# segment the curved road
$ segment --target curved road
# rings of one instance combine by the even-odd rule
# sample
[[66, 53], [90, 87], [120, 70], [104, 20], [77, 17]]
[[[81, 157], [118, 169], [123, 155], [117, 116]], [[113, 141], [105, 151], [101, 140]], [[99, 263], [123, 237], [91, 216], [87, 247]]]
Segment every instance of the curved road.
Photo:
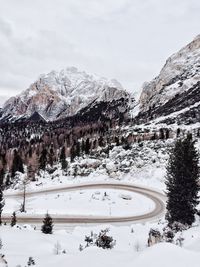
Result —
[[[165, 210], [165, 196], [158, 192], [144, 187], [136, 186], [130, 184], [118, 183], [107, 183], [103, 182], [101, 183], [92, 183], [75, 185], [67, 186], [59, 188], [48, 189], [30, 192], [26, 192], [26, 198], [28, 197], [46, 194], [65, 192], [86, 189], [106, 189], [124, 190], [130, 192], [138, 193], [152, 200], [155, 204], [155, 208], [151, 211], [141, 215], [112, 217], [114, 216], [88, 216], [78, 215], [80, 216], [72, 215], [53, 215], [52, 213], [53, 220], [55, 224], [79, 224], [86, 223], [88, 224], [109, 223], [142, 222], [157, 219], [162, 216]], [[40, 215], [34, 215], [18, 214], [17, 219], [18, 223], [42, 223], [44, 216]], [[23, 194], [21, 192], [14, 194], [6, 194], [5, 197], [8, 198], [15, 198], [19, 197], [21, 198]], [[3, 214], [2, 219], [6, 222], [10, 222], [10, 215]]]

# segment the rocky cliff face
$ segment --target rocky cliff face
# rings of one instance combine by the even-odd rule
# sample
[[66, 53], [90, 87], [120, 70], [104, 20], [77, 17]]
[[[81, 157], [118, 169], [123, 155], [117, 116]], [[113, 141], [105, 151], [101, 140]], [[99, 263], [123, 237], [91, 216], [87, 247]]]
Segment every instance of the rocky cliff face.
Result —
[[120, 83], [115, 80], [110, 81], [104, 78], [100, 78], [96, 76], [87, 74], [87, 73], [78, 71], [76, 68], [72, 67], [58, 72], [53, 71], [48, 74], [43, 75], [26, 90], [18, 96], [11, 98], [4, 104], [2, 118], [13, 116], [17, 118], [22, 117], [29, 117], [36, 112], [38, 113], [47, 120], [56, 120], [68, 116], [72, 116], [92, 103], [97, 103], [104, 102], [108, 103], [114, 100], [126, 99], [128, 103], [131, 99], [130, 95], [123, 89]]
[[[177, 53], [171, 56], [166, 62], [159, 75], [150, 82], [144, 84], [140, 100], [140, 117], [147, 121], [158, 117], [171, 115], [169, 116], [173, 117], [172, 114], [176, 112], [176, 118], [171, 122], [188, 123], [194, 123], [199, 120], [200, 94], [200, 34], [193, 41], [183, 48]], [[165, 119], [170, 123], [170, 119]]]

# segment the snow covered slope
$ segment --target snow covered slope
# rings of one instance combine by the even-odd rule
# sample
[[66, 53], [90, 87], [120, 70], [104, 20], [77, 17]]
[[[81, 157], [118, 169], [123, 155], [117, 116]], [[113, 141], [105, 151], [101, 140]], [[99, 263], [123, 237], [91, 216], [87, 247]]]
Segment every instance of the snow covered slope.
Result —
[[[186, 108], [191, 107], [186, 111], [180, 112], [179, 116], [175, 119], [178, 123], [194, 123], [200, 120], [200, 34], [193, 41], [179, 51], [171, 56], [166, 62], [159, 75], [151, 81], [144, 84], [140, 99], [140, 116], [147, 121], [162, 116], [167, 116], [176, 111], [180, 111]], [[176, 121], [170, 121], [168, 118], [168, 124]]]
[[11, 98], [4, 104], [2, 117], [14, 116], [18, 118], [21, 116], [29, 117], [36, 112], [48, 120], [53, 120], [64, 117], [74, 115], [83, 108], [94, 102], [109, 102], [114, 100], [125, 99], [129, 101], [130, 97], [129, 93], [126, 92], [118, 81], [114, 80], [108, 80], [104, 78], [97, 77], [96, 75], [91, 75], [81, 71], [74, 67], [71, 67], [59, 72], [53, 71], [47, 74], [41, 75], [37, 81], [32, 84], [29, 88], [17, 96]]

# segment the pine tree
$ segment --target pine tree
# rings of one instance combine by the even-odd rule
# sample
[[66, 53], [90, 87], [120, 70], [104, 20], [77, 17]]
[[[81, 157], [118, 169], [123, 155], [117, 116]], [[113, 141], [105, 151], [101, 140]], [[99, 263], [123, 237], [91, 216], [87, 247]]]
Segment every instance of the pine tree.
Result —
[[188, 134], [188, 135], [184, 140], [178, 139], [175, 144], [175, 146], [171, 152], [167, 168], [166, 184], [168, 201], [167, 202], [167, 211], [166, 218], [170, 226], [172, 223], [177, 222], [184, 224], [191, 225], [194, 221], [194, 216], [196, 212], [196, 207], [199, 202], [198, 197], [199, 184], [198, 186], [199, 178], [198, 154], [195, 148], [194, 143], [192, 136]]
[[16, 226], [17, 221], [16, 214], [14, 211], [11, 218], [11, 224], [10, 224], [12, 228], [15, 224]]
[[169, 139], [169, 133], [170, 133], [168, 128], [167, 130], [166, 128], [166, 139]]
[[3, 167], [0, 172], [0, 186], [4, 186], [3, 185], [5, 174]]
[[46, 149], [44, 148], [41, 153], [41, 155], [39, 159], [39, 169], [45, 170], [47, 162], [47, 155], [48, 153]]
[[53, 147], [51, 147], [49, 153], [49, 164], [52, 168], [53, 167], [54, 159], [54, 152]]
[[89, 138], [86, 139], [85, 148], [85, 153], [88, 154], [89, 154], [90, 150], [90, 142]]
[[98, 143], [100, 147], [103, 147], [104, 145], [104, 141], [102, 136], [100, 136], [98, 140]]
[[24, 173], [23, 162], [20, 156], [17, 151], [18, 150], [14, 150], [14, 155], [12, 167], [11, 172], [11, 176], [14, 177], [17, 171], [22, 172], [20, 173]]
[[159, 131], [159, 137], [160, 139], [164, 139], [165, 137], [164, 131], [163, 128], [160, 128]]
[[75, 145], [73, 144], [70, 150], [70, 156], [71, 162], [74, 162], [74, 160], [76, 156]]
[[77, 141], [76, 146], [76, 153], [77, 157], [80, 157], [80, 152], [81, 150], [80, 143], [81, 142]]
[[83, 155], [85, 152], [85, 142], [83, 138], [81, 144], [81, 149]]
[[120, 145], [119, 141], [119, 137], [117, 136], [116, 135], [115, 140], [116, 146], [119, 146]]
[[53, 228], [53, 222], [51, 216], [47, 213], [45, 216], [44, 221], [43, 219], [43, 224], [41, 230], [43, 233], [48, 234], [52, 234]]
[[66, 160], [66, 156], [65, 147], [63, 146], [61, 150], [60, 157], [60, 161], [62, 170], [67, 170], [68, 164], [68, 162]]

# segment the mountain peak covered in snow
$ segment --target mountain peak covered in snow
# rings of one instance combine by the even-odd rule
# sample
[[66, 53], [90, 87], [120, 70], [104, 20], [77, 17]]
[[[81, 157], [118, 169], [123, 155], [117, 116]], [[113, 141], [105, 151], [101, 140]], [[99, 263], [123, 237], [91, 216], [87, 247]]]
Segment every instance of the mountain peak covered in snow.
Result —
[[179, 111], [185, 108], [192, 108], [194, 104], [200, 101], [200, 34], [194, 40], [184, 47], [179, 51], [168, 58], [166, 62], [159, 75], [149, 82], [144, 83], [142, 91], [140, 98], [140, 109], [141, 113], [148, 113], [149, 118], [155, 118], [161, 116], [166, 116], [176, 111]]
[[99, 77], [96, 75], [89, 74], [74, 67], [69, 67], [60, 71], [52, 71], [49, 73], [40, 75], [37, 81], [36, 81], [27, 89], [15, 97], [10, 98], [3, 106], [3, 116], [13, 116], [17, 117], [22, 116], [29, 117], [36, 112], [37, 112], [47, 120], [53, 120], [68, 116], [73, 116], [81, 109], [86, 107], [94, 101], [102, 101], [107, 102], [124, 98], [128, 99], [130, 96], [118, 81], [114, 80], [109, 80], [105, 78]]

